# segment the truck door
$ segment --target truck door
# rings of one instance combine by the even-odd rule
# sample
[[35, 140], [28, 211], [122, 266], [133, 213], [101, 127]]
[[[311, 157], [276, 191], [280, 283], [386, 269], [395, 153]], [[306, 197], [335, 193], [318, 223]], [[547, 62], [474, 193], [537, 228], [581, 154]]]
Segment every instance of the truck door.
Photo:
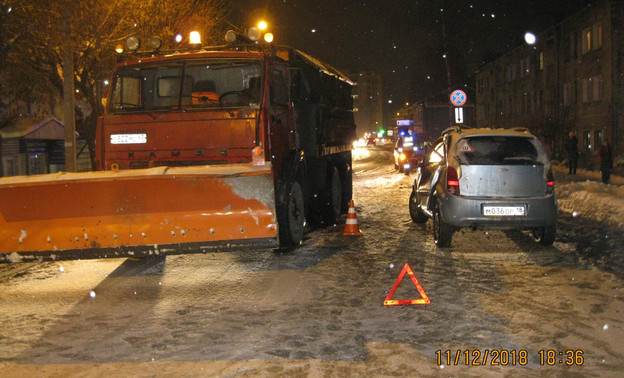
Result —
[[268, 119], [270, 136], [270, 148], [271, 158], [277, 177], [281, 177], [283, 173], [282, 170], [290, 155], [290, 152], [296, 150], [297, 133], [294, 118], [294, 111], [289, 92], [288, 67], [283, 64], [275, 64], [269, 67], [268, 78], [269, 94], [268, 98], [267, 115]]

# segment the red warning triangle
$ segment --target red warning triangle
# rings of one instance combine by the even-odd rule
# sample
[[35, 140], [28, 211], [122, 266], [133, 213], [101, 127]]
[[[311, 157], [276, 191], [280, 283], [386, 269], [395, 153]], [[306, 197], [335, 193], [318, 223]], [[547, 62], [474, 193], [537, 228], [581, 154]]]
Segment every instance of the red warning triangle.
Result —
[[[400, 305], [421, 304], [430, 304], [431, 302], [429, 298], [419, 282], [412, 271], [407, 262], [406, 262], [402, 270], [389, 293], [384, 301], [383, 305], [386, 306]], [[396, 290], [402, 281], [403, 278], [406, 273], [409, 275], [416, 288], [421, 295], [421, 299], [410, 299], [396, 300], [392, 299], [393, 296]]]

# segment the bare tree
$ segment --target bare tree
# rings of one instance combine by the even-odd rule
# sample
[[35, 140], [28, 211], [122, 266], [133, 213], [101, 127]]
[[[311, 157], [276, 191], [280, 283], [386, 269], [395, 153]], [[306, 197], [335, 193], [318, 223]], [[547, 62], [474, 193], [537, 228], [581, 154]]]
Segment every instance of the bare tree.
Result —
[[54, 92], [56, 98], [61, 98], [63, 91], [63, 79], [62, 50], [67, 47], [73, 52], [74, 70], [74, 84], [78, 97], [87, 104], [80, 132], [86, 139], [93, 153], [96, 119], [101, 110], [97, 92], [98, 84], [110, 74], [119, 57], [114, 48], [123, 43], [127, 37], [134, 35], [145, 40], [156, 35], [162, 38], [165, 48], [172, 47], [175, 34], [187, 35], [192, 30], [199, 30], [207, 43], [215, 42], [222, 37], [228, 12], [224, 0], [144, 0], [140, 1], [122, 0], [51, 0], [47, 1], [33, 0], [0, 0], [4, 11], [0, 18], [0, 68], [3, 72], [3, 84], [15, 98], [28, 102], [37, 101], [54, 101], [45, 95]]

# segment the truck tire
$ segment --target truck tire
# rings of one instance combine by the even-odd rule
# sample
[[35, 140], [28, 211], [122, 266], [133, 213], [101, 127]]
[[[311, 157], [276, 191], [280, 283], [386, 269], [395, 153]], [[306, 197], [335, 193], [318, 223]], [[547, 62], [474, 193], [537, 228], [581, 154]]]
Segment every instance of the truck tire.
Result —
[[327, 225], [334, 225], [342, 209], [342, 195], [343, 197], [340, 175], [338, 169], [333, 165], [328, 167], [327, 178], [325, 192], [323, 195], [322, 212], [323, 221], [327, 227]]
[[433, 219], [433, 225], [434, 241], [437, 247], [443, 248], [450, 247], [451, 245], [453, 233], [453, 228], [444, 222], [441, 217], [439, 204], [437, 202], [434, 204]]
[[423, 223], [427, 222], [428, 218], [420, 209], [416, 192], [413, 189], [409, 201], [409, 210], [411, 218], [415, 223]]
[[347, 213], [349, 208], [349, 204], [352, 198], [353, 193], [352, 184], [353, 180], [351, 175], [353, 174], [351, 165], [345, 162], [344, 166], [344, 170], [342, 173], [341, 178], [342, 198], [341, 213]]
[[305, 217], [304, 214], [304, 204], [303, 193], [300, 184], [296, 181], [283, 183], [278, 191], [277, 214], [279, 230], [280, 246], [283, 248], [291, 248], [299, 244], [303, 238]]

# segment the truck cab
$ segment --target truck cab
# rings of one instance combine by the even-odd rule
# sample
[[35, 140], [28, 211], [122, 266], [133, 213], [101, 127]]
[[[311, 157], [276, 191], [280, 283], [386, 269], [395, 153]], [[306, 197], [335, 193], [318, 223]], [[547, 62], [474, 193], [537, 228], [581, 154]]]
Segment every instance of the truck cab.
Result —
[[[352, 173], [351, 148], [356, 137], [351, 92], [353, 83], [338, 70], [298, 50], [285, 46], [255, 44], [243, 39], [226, 46], [130, 58], [118, 65], [114, 73], [107, 107], [98, 124], [96, 143], [97, 164], [100, 170], [118, 169], [122, 170], [167, 166], [216, 166], [232, 170], [238, 165], [269, 166], [273, 175], [278, 222], [282, 217], [281, 228], [297, 229], [296, 235], [284, 236], [288, 244], [296, 244], [302, 237], [302, 224], [323, 225], [334, 224], [340, 213], [347, 211], [352, 194]], [[301, 193], [302, 199], [290, 199], [293, 190]], [[302, 210], [284, 211], [280, 208], [302, 206]], [[298, 215], [292, 220], [293, 211]]]

